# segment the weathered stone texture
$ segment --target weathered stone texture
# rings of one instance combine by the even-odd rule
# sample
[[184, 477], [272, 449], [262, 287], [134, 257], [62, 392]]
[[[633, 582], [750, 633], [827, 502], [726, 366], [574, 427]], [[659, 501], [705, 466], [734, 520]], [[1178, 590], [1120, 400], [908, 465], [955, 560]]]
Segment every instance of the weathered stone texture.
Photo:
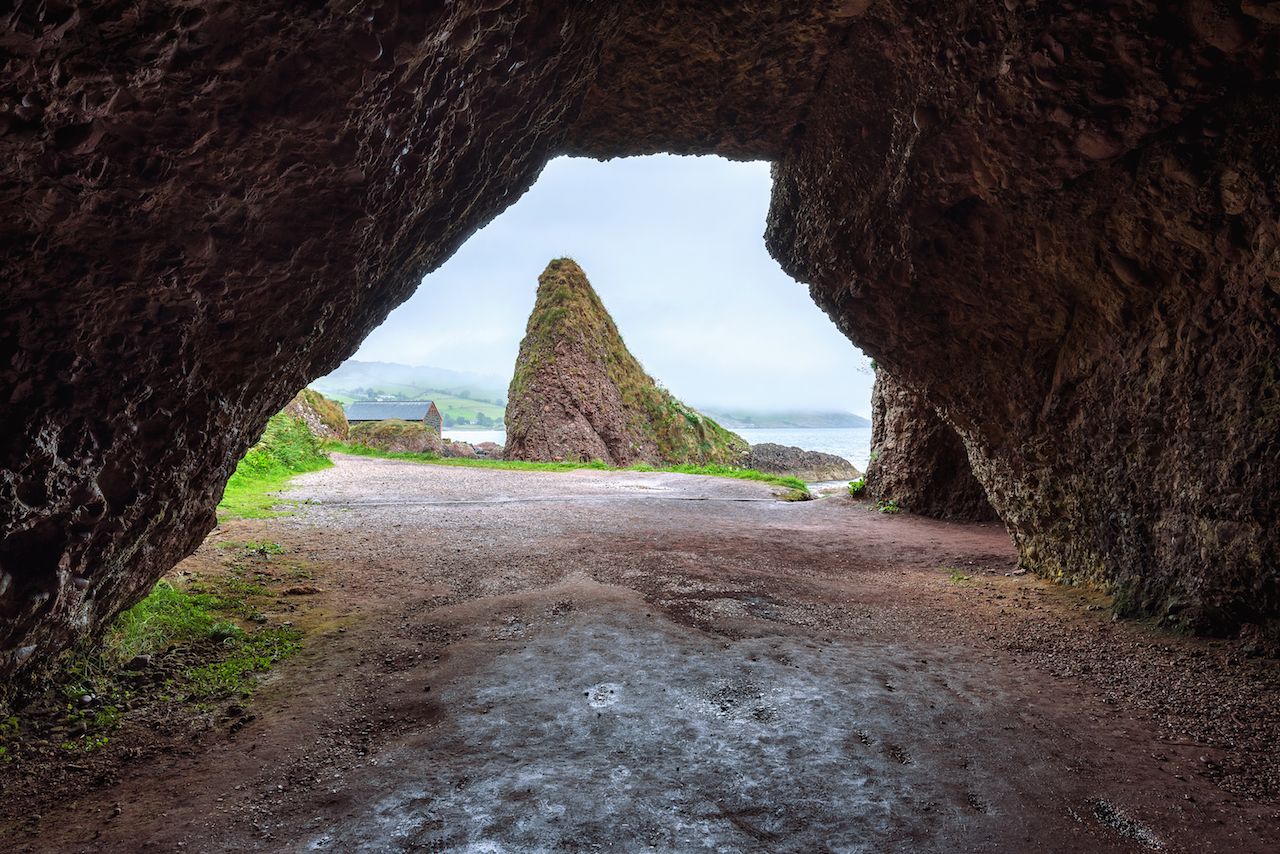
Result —
[[866, 491], [876, 501], [895, 501], [903, 510], [936, 518], [995, 522], [998, 517], [973, 473], [963, 441], [923, 397], [903, 387], [882, 371], [877, 371], [872, 400], [872, 429], [871, 458], [866, 475]]
[[878, 4], [852, 27], [845, 48], [833, 57], [807, 120], [809, 129], [778, 166], [768, 242], [789, 269], [809, 282], [817, 302], [890, 373], [928, 396], [965, 439], [976, 474], [1019, 545], [1024, 564], [1049, 577], [1100, 584], [1116, 593], [1123, 611], [1155, 614], [1198, 630], [1219, 630], [1280, 614], [1280, 432], [1278, 422], [1280, 196], [1276, 29], [1219, 3], [1152, 4], [1110, 3], [1103, 12], [1057, 4], [1005, 4], [1012, 10], [966, 4]]
[[542, 461], [600, 461], [611, 465], [738, 464], [745, 462], [749, 447], [744, 440], [683, 404], [654, 381], [627, 349], [616, 326], [580, 266], [571, 259], [553, 259], [538, 279], [537, 295], [517, 357], [508, 393], [504, 458], [511, 460]]
[[106, 0], [82, 4], [24, 3], [0, 20], [0, 517], [0, 674], [43, 659], [121, 610], [206, 534], [225, 478], [265, 423], [307, 381], [330, 370], [459, 243], [525, 191], [549, 157], [566, 150], [603, 156], [657, 150], [773, 158], [776, 180], [767, 244], [841, 327], [908, 387], [923, 389], [968, 445], [977, 473], [1031, 566], [1048, 575], [1108, 584], [1131, 610], [1162, 614], [1204, 629], [1280, 614], [1278, 430], [1277, 27], [1267, 4], [1118, 2], [1109, 4], [934, 2], [741, 3], [307, 3]]
[[807, 482], [817, 482], [855, 479], [862, 476], [861, 472], [847, 460], [834, 454], [807, 450], [793, 446], [786, 446], [775, 443], [759, 443], [750, 446], [750, 453], [746, 463], [747, 467], [763, 472], [799, 478]]

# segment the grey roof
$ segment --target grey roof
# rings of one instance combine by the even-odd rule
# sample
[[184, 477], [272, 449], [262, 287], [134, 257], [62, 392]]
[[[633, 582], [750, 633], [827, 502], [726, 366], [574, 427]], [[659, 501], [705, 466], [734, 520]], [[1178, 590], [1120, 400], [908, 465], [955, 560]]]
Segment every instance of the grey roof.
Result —
[[357, 402], [346, 405], [345, 411], [348, 421], [378, 421], [390, 419], [400, 419], [408, 421], [422, 421], [428, 410], [433, 404], [431, 400], [419, 401]]

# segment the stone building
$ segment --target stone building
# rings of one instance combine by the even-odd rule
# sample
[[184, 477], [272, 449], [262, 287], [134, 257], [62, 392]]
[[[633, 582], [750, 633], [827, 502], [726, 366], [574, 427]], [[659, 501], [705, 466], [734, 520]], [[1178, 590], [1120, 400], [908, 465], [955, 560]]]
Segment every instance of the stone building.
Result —
[[434, 401], [427, 400], [419, 401], [364, 401], [348, 404], [345, 409], [348, 422], [352, 424], [395, 419], [407, 421], [420, 421], [440, 435], [442, 428], [442, 417]]

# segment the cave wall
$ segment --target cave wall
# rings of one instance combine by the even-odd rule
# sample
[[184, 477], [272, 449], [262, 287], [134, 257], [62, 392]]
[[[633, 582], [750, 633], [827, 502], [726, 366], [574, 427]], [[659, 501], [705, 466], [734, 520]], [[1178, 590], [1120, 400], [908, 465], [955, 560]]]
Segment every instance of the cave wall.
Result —
[[1049, 576], [1109, 585], [1130, 610], [1169, 615], [1199, 629], [1277, 615], [1277, 424], [1275, 4], [946, 2], [549, 3], [515, 0], [452, 3], [108, 0], [91, 3], [20, 3], [0, 21], [0, 270], [0, 659], [0, 675], [31, 667], [101, 626], [204, 537], [227, 474], [267, 421], [307, 380], [330, 370], [471, 233], [520, 196], [553, 154], [712, 153], [774, 160], [775, 189], [766, 242], [844, 331], [908, 386], [921, 388], [963, 437], [979, 478], [1031, 566]]
[[875, 501], [894, 501], [902, 510], [941, 519], [980, 521], [997, 521], [998, 517], [973, 473], [963, 441], [922, 394], [910, 391], [877, 367], [872, 399], [872, 424], [871, 457], [866, 474], [866, 491]]
[[155, 579], [196, 546], [214, 524], [213, 508], [236, 461], [299, 387], [333, 368], [466, 237], [526, 190], [558, 145], [572, 105], [580, 101], [616, 16], [605, 8], [575, 11], [533, 2], [469, 4], [337, 4], [102, 2], [73, 5], [27, 3], [5, 23], [0, 91], [0, 212], [6, 287], [0, 298], [0, 508], [0, 674], [44, 660], [148, 591]]
[[[554, 154], [573, 151], [610, 155], [633, 149], [775, 158], [812, 91], [826, 52], [850, 11], [843, 4], [738, 3], [716, 12], [682, 3], [561, 4], [519, 0], [448, 4], [155, 0], [101, 0], [90, 3], [21, 3], [0, 22], [0, 240], [5, 286], [0, 298], [0, 677], [43, 663], [138, 599], [215, 525], [214, 508], [230, 471], [267, 422], [307, 381], [331, 370], [468, 236], [517, 199]], [[610, 108], [621, 96], [615, 85], [635, 89], [624, 111]], [[735, 113], [726, 112], [725, 86], [741, 90]], [[698, 57], [687, 51], [690, 36], [705, 43]], [[600, 73], [608, 54], [617, 80]]]
[[1274, 620], [1280, 610], [1277, 367], [1280, 363], [1278, 220], [1277, 46], [1274, 7], [1200, 2], [1157, 4], [1109, 3], [1104, 11], [1068, 4], [1007, 4], [1004, 11], [963, 4], [878, 4], [851, 28], [844, 50], [833, 56], [801, 137], [778, 166], [768, 243], [838, 323], [893, 376], [928, 395], [964, 439], [977, 477], [1010, 530], [1026, 566], [1052, 579], [1096, 584], [1115, 593], [1121, 613], [1143, 613], [1198, 631], [1228, 631], [1243, 622]]

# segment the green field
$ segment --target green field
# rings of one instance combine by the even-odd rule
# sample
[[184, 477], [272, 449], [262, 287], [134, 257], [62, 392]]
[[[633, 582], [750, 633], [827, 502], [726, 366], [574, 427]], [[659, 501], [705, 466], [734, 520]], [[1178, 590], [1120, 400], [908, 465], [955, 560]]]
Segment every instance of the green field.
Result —
[[493, 403], [492, 399], [483, 400], [461, 396], [454, 392], [401, 384], [381, 384], [375, 387], [362, 387], [358, 389], [327, 390], [323, 392], [326, 396], [345, 405], [360, 400], [371, 400], [370, 393], [405, 400], [433, 400], [443, 416], [453, 420], [465, 418], [474, 423], [477, 413], [482, 413], [495, 422], [494, 427], [501, 428], [505, 413], [505, 406]]
[[430, 399], [435, 402], [442, 415], [449, 415], [455, 418], [463, 416], [473, 421], [477, 412], [484, 414], [501, 424], [505, 413], [505, 407], [488, 402], [453, 396], [441, 395], [429, 396], [431, 392], [424, 392], [424, 399]]

